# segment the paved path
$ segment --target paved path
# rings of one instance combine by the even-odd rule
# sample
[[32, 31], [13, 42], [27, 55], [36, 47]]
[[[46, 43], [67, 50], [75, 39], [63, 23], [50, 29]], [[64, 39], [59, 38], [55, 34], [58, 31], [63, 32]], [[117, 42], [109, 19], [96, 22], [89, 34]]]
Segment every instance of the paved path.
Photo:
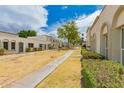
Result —
[[12, 84], [6, 86], [4, 87], [11, 88], [33, 88], [34, 87], [39, 83], [51, 73], [62, 63], [73, 53], [73, 50], [68, 51], [65, 55], [64, 55], [58, 58], [52, 62], [51, 62], [44, 67], [40, 69], [39, 70], [32, 73], [26, 76], [22, 79], [12, 83]]

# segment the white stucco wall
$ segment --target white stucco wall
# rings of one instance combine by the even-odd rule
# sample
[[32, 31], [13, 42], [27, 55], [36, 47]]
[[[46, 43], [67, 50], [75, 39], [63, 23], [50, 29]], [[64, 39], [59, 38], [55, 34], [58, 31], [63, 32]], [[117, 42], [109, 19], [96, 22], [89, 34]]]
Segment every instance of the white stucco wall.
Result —
[[22, 42], [23, 44], [23, 49], [24, 53], [27, 47], [28, 49], [28, 43], [33, 43], [34, 44], [34, 48], [39, 48], [39, 44], [43, 44], [43, 50], [46, 44], [46, 49], [48, 49], [48, 44], [55, 44], [56, 48], [55, 46], [56, 49], [59, 45], [59, 41], [57, 39], [56, 42], [51, 42], [54, 40], [52, 39], [56, 40], [55, 39], [51, 37], [46, 35], [39, 36], [33, 37], [24, 38], [18, 37], [18, 35], [10, 33], [2, 32], [0, 32], [0, 48], [3, 48], [3, 42], [6, 40], [8, 43], [8, 51], [12, 51], [11, 46], [11, 42], [15, 41], [15, 52], [17, 52], [18, 54], [19, 50], [19, 42]]

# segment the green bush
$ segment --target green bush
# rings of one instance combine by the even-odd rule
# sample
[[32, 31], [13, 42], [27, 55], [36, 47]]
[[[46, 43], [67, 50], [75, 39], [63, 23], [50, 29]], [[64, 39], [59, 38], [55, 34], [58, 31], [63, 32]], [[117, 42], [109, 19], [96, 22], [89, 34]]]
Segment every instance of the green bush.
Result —
[[92, 51], [90, 51], [86, 49], [82, 48], [81, 52], [81, 56], [82, 55], [84, 59], [104, 59], [104, 57], [102, 55]]
[[33, 52], [35, 50], [32, 48], [26, 48], [26, 52]]
[[52, 46], [48, 46], [48, 49], [54, 49], [54, 47]]
[[3, 48], [0, 48], [0, 55], [4, 55], [5, 51]]
[[33, 48], [33, 51], [38, 51], [38, 48]]
[[124, 66], [116, 62], [104, 60], [84, 60], [82, 63], [82, 73], [84, 80], [84, 87], [89, 88], [117, 88], [122, 87], [120, 88], [124, 87]]
[[26, 52], [33, 52], [38, 51], [42, 51], [42, 48], [26, 48]]
[[38, 51], [42, 51], [42, 48], [38, 48]]

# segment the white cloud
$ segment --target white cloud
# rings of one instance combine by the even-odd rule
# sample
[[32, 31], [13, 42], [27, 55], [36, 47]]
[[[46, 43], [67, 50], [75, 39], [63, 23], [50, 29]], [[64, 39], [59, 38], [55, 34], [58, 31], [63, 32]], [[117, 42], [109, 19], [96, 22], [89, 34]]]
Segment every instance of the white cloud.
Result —
[[75, 21], [81, 33], [82, 32], [86, 31], [87, 28], [92, 25], [97, 16], [100, 14], [101, 10], [98, 10], [93, 13], [89, 15], [83, 15], [81, 16]]
[[[101, 10], [98, 10], [93, 13], [89, 15], [85, 15], [85, 14], [79, 17], [75, 20], [76, 19], [67, 20], [69, 21], [74, 20], [75, 21], [78, 28], [80, 32], [80, 33], [84, 33], [84, 37], [86, 37], [86, 33], [85, 33], [88, 27], [92, 25], [96, 17], [100, 14]], [[67, 22], [68, 21], [61, 21], [63, 22], [59, 22], [55, 24], [52, 26], [51, 27], [49, 31], [51, 31], [47, 34], [51, 34], [57, 36], [57, 28], [63, 24]]]
[[68, 22], [63, 19], [60, 20], [60, 21], [54, 24], [50, 27], [49, 26], [49, 31], [48, 35], [53, 35], [57, 37], [57, 28], [66, 23], [66, 22]]
[[0, 6], [0, 31], [4, 31], [15, 32], [19, 31], [23, 29], [32, 29], [37, 30], [40, 34], [40, 30], [42, 34], [44, 32], [39, 28], [43, 27], [47, 27], [47, 19], [48, 21], [47, 17], [48, 13], [46, 9], [42, 6], [38, 6], [34, 5], [35, 6], [31, 5], [33, 6], [26, 5], [28, 6]]
[[44, 31], [40, 30], [40, 32], [39, 30], [37, 34], [40, 35], [47, 35], [48, 33]]
[[98, 10], [93, 13], [89, 15], [83, 15], [81, 16], [76, 20], [75, 21], [77, 25], [77, 27], [78, 27], [80, 32], [85, 34], [83, 35], [86, 36], [85, 33], [88, 27], [92, 25], [97, 16], [101, 13], [101, 10]]

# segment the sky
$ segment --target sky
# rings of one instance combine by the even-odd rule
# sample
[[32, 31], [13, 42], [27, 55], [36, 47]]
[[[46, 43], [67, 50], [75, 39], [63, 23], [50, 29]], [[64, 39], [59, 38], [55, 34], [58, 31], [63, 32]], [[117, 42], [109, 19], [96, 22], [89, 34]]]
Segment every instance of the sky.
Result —
[[38, 35], [45, 34], [53, 35], [57, 36], [57, 28], [69, 21], [75, 21], [80, 33], [84, 33], [89, 26], [91, 26], [96, 17], [99, 15], [103, 7], [104, 6], [96, 5], [50, 5], [42, 6], [34, 5], [28, 6], [30, 5], [24, 6], [14, 6], [10, 5], [12, 6], [0, 6], [0, 31], [4, 31], [17, 33], [18, 32], [21, 30], [26, 29], [32, 29], [37, 31], [38, 33]]

